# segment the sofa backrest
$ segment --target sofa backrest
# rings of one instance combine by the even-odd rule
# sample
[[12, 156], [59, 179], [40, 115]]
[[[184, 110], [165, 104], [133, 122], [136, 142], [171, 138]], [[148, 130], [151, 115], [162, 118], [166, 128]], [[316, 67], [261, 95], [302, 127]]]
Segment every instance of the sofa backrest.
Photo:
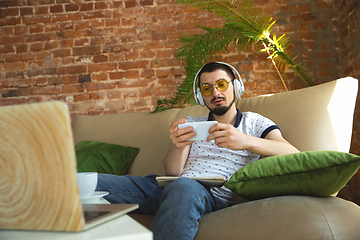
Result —
[[[236, 101], [236, 105], [242, 112], [249, 111], [256, 112], [273, 120], [280, 128], [285, 139], [291, 143], [301, 151], [322, 150], [332, 150], [348, 152], [350, 148], [353, 120], [353, 116], [358, 86], [358, 80], [349, 77], [307, 88], [270, 95], [241, 99]], [[94, 140], [141, 148], [139, 153], [129, 170], [129, 174], [142, 176], [153, 173], [164, 175], [163, 160], [171, 145], [168, 130], [173, 120], [190, 116], [200, 116], [208, 114], [207, 107], [191, 106], [180, 109], [171, 109], [156, 114], [148, 113], [132, 113], [96, 116], [78, 115], [74, 117], [73, 125], [74, 139], [75, 144], [83, 140]]]
[[166, 111], [154, 114], [148, 112], [119, 114], [101, 115], [92, 116], [84, 115], [78, 115], [74, 117], [73, 124], [74, 143], [76, 144], [81, 141], [86, 140], [97, 141], [141, 148], [135, 160], [131, 165], [128, 172], [129, 174], [145, 176], [150, 173], [164, 174], [162, 161], [171, 145], [168, 129], [180, 109], [171, 109]]

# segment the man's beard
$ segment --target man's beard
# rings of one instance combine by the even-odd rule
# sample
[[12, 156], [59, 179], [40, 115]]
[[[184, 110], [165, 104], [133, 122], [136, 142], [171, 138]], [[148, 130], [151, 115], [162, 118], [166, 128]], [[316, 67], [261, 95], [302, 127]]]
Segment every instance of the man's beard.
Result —
[[[235, 101], [235, 97], [232, 102], [227, 106], [223, 106], [215, 107], [214, 109], [210, 109], [208, 106], [208, 109], [210, 110], [210, 114], [211, 113], [218, 116], [222, 116], [228, 112], [228, 111], [234, 103]], [[210, 101], [212, 102], [218, 99], [225, 99], [222, 97], [218, 97], [220, 98], [215, 98]]]

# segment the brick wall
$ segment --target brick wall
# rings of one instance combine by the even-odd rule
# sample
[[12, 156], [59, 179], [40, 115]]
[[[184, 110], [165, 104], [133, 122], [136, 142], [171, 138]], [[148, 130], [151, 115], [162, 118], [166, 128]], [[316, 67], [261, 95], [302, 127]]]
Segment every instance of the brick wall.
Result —
[[[208, 26], [215, 26], [221, 24], [221, 20], [209, 13], [192, 7], [179, 5], [170, 0], [127, 0], [121, 1], [99, 0], [16, 0], [14, 1], [0, 1], [0, 92], [0, 105], [6, 105], [59, 99], [68, 102], [72, 114], [103, 114], [152, 110], [156, 101], [163, 96], [171, 97], [184, 72], [184, 68], [180, 61], [176, 59], [177, 41], [182, 32], [196, 33], [200, 31], [193, 23]], [[273, 0], [254, 0], [260, 6], [278, 22], [276, 29], [280, 33], [287, 33], [292, 41], [291, 50], [308, 65], [310, 76], [318, 83], [334, 79], [340, 75], [336, 67], [339, 60], [336, 51], [337, 38], [334, 32], [334, 5], [327, 1]], [[254, 96], [268, 93], [284, 91], [279, 77], [263, 53], [248, 52], [239, 54], [231, 53], [225, 55], [223, 60], [234, 64], [242, 74], [247, 88], [247, 96]], [[306, 86], [289, 71], [284, 76], [290, 90]], [[329, 40], [329, 35], [335, 38]]]
[[[221, 24], [222, 20], [205, 11], [200, 11], [194, 7], [177, 5], [173, 0], [0, 0], [0, 106], [54, 100], [62, 100], [68, 103], [72, 114], [87, 114], [92, 115], [128, 112], [151, 111], [157, 100], [163, 97], [169, 98], [173, 95], [177, 84], [181, 82], [184, 68], [180, 61], [176, 59], [177, 41], [182, 32], [193, 33], [201, 32], [193, 23], [206, 26], [216, 26]], [[318, 84], [344, 76], [360, 77], [359, 58], [359, 4], [357, 0], [252, 0], [277, 22], [275, 27], [278, 37], [285, 32], [290, 37], [291, 43], [289, 51], [293, 52], [305, 63], [314, 82]], [[223, 55], [223, 60], [236, 66], [241, 73], [247, 91], [245, 97], [284, 91], [279, 77], [264, 53], [249, 52], [239, 54], [232, 52]], [[354, 131], [351, 152], [360, 155], [359, 101], [358, 101], [354, 126]], [[304, 83], [290, 71], [282, 74], [290, 90], [306, 87]]]

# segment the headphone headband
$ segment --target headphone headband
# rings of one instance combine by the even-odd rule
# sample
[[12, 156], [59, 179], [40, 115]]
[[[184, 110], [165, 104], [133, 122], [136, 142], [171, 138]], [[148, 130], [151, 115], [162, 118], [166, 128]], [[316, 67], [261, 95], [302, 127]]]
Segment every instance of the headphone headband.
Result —
[[[227, 63], [223, 62], [214, 62], [216, 63], [225, 65], [229, 67], [234, 71], [237, 76], [238, 74], [238, 78], [235, 76], [234, 83], [233, 81], [234, 85], [235, 95], [239, 100], [244, 93], [244, 86], [240, 75], [238, 71], [231, 65]], [[203, 67], [199, 69], [195, 76], [193, 84], [193, 91], [195, 100], [199, 105], [204, 106], [205, 104], [202, 97], [201, 93], [197, 92], [196, 84], [198, 76], [201, 71], [204, 67], [203, 65]], [[236, 83], [235, 81], [236, 79], [237, 81]], [[198, 90], [199, 91], [200, 91], [199, 87]]]

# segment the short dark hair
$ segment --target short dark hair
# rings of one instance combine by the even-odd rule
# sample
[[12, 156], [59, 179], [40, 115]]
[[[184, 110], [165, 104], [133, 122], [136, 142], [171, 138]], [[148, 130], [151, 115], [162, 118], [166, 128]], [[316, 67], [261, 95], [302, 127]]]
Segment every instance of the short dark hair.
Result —
[[203, 66], [198, 75], [198, 79], [195, 79], [195, 81], [198, 80], [198, 84], [200, 88], [200, 77], [203, 73], [208, 72], [213, 72], [217, 70], [222, 70], [226, 72], [229, 77], [230, 77], [231, 81], [235, 79], [235, 75], [233, 71], [232, 71], [230, 67], [224, 64], [216, 62], [210, 62]]

